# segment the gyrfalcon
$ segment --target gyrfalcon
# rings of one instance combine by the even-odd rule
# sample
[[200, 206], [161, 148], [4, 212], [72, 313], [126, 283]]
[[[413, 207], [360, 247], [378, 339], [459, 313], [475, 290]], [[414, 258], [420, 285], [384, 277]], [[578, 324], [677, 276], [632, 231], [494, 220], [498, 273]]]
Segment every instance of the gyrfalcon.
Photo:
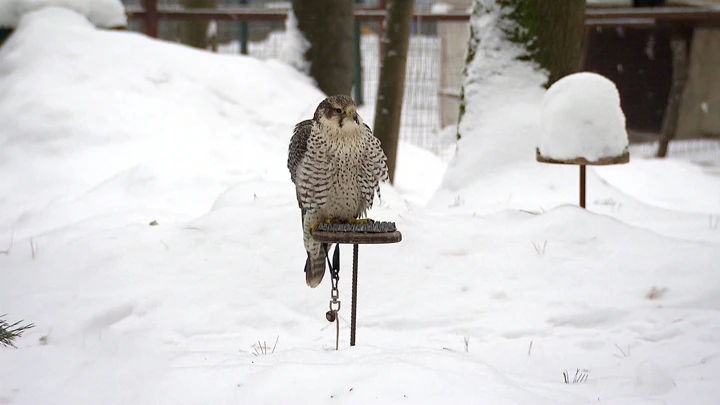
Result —
[[359, 218], [365, 217], [368, 209], [372, 207], [375, 193], [380, 194], [379, 183], [388, 180], [387, 160], [379, 141], [358, 114], [355, 102], [349, 96], [337, 95], [326, 98], [319, 104], [312, 119], [303, 121], [296, 125], [290, 142], [287, 166], [296, 189], [296, 194], [301, 213], [304, 243], [307, 254], [305, 269], [307, 285], [314, 288], [320, 284], [325, 272], [325, 257], [328, 246], [312, 239], [311, 231], [321, 222], [358, 222]]

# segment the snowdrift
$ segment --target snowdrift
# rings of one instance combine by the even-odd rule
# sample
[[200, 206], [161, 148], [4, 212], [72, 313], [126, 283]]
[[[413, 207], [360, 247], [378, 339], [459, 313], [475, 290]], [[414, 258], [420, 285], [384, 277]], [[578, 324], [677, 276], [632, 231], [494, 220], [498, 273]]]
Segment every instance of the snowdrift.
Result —
[[138, 33], [98, 31], [83, 16], [62, 8], [47, 8], [25, 16], [12, 38], [0, 49], [0, 172], [0, 188], [13, 191], [0, 200], [0, 228], [13, 229], [19, 238], [92, 218], [102, 218], [112, 213], [114, 222], [126, 214], [133, 221], [139, 219], [132, 213], [160, 209], [158, 221], [200, 215], [210, 208], [216, 195], [236, 180], [246, 176], [285, 180], [284, 153], [294, 124], [313, 113], [310, 108], [324, 97], [307, 78], [277, 61], [264, 62], [245, 57], [216, 55], [161, 41], [153, 41]]

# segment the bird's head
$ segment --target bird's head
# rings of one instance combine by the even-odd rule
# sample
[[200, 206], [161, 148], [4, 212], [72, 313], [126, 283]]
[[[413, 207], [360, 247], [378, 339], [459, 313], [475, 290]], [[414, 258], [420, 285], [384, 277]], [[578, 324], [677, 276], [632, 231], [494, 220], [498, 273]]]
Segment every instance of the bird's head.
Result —
[[357, 106], [353, 100], [349, 97], [344, 95], [335, 95], [327, 98], [321, 102], [316, 110], [314, 117], [316, 120], [326, 125], [338, 127], [345, 130], [354, 129], [358, 126], [362, 126], [362, 120], [357, 113]]

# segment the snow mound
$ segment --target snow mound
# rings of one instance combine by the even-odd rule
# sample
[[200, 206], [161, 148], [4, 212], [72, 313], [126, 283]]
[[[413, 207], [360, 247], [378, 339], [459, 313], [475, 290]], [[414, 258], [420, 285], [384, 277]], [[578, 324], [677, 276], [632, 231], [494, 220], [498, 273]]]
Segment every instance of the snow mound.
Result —
[[96, 29], [80, 14], [63, 8], [47, 8], [25, 15], [17, 29], [0, 50], [0, 172], [0, 190], [15, 190], [0, 197], [0, 227], [15, 230], [17, 238], [113, 213], [114, 223], [122, 223], [120, 211], [130, 215], [124, 220], [137, 221], [136, 214], [165, 207], [156, 219], [165, 222], [202, 214], [211, 207], [217, 195], [231, 183], [250, 176], [288, 180], [284, 154], [294, 124], [308, 116], [323, 97], [306, 76], [277, 61], [265, 62], [246, 57], [213, 54], [148, 38], [140, 34]]
[[304, 55], [310, 46], [310, 44], [299, 29], [297, 19], [293, 11], [291, 9], [285, 22], [286, 29], [280, 53], [280, 60], [296, 68], [302, 72], [308, 73], [310, 69], [310, 65]]
[[96, 26], [102, 28], [108, 28], [125, 27], [127, 23], [124, 6], [120, 0], [2, 0], [0, 3], [0, 27], [9, 27], [13, 28], [17, 26], [21, 18], [26, 14], [48, 7], [58, 7], [72, 10], [84, 16], [92, 23]]
[[398, 147], [397, 166], [395, 175], [394, 188], [399, 192], [410, 202], [419, 205], [425, 205], [432, 196], [441, 182], [446, 165], [438, 156], [429, 151], [405, 142], [401, 142]]
[[570, 159], [582, 157], [593, 162], [604, 157], [620, 156], [628, 146], [628, 138], [625, 126], [625, 117], [621, 108], [619, 92], [613, 82], [599, 74], [583, 72], [566, 76], [555, 83], [548, 89], [543, 99], [542, 130], [539, 142], [539, 150], [543, 156], [554, 159]]

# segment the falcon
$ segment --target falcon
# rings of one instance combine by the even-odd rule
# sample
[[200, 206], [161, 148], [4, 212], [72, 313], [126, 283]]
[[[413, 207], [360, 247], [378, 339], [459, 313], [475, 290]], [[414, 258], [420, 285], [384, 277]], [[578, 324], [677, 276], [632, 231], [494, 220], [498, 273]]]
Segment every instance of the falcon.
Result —
[[312, 288], [318, 287], [325, 273], [327, 245], [316, 241], [312, 238], [312, 231], [321, 222], [361, 223], [366, 221], [367, 210], [372, 207], [375, 193], [380, 196], [379, 183], [388, 180], [387, 160], [379, 141], [357, 113], [357, 106], [349, 96], [337, 95], [324, 99], [318, 106], [312, 119], [302, 121], [296, 125], [290, 142], [287, 165], [296, 188], [296, 195], [301, 214], [304, 244], [307, 255], [305, 266], [306, 284]]

